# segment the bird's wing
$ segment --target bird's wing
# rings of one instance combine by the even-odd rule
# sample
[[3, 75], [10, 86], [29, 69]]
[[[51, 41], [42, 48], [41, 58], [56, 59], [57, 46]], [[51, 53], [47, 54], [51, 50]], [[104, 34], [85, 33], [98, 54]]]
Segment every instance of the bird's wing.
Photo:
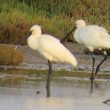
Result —
[[102, 27], [98, 27], [100, 28], [100, 41], [103, 46], [103, 48], [110, 48], [110, 35], [107, 30]]
[[82, 44], [89, 45], [97, 44], [98, 42], [97, 35], [97, 31], [93, 28], [89, 26], [87, 26], [81, 29], [77, 32], [77, 36], [79, 40]]
[[98, 27], [101, 32], [105, 32], [108, 33], [108, 31], [106, 29], [102, 27]]
[[98, 37], [96, 38], [97, 40], [98, 45], [100, 45], [100, 47], [105, 48], [110, 48], [110, 36], [108, 32], [105, 28], [97, 26], [95, 32], [97, 33], [95, 37]]
[[81, 43], [85, 45], [89, 48], [110, 48], [110, 42], [109, 44], [110, 40], [110, 36], [107, 31], [107, 30], [102, 27], [98, 27], [97, 25], [89, 25], [91, 26], [87, 26], [81, 29], [77, 32], [77, 35], [78, 39], [80, 42]]
[[61, 44], [59, 40], [51, 36], [47, 35], [42, 35], [41, 39], [40, 40], [40, 47], [42, 48], [42, 52], [46, 52], [44, 53], [52, 57], [52, 59], [50, 60], [55, 61], [59, 61], [63, 62], [72, 63], [74, 62], [74, 66], [76, 62], [77, 64], [77, 62], [74, 56]]

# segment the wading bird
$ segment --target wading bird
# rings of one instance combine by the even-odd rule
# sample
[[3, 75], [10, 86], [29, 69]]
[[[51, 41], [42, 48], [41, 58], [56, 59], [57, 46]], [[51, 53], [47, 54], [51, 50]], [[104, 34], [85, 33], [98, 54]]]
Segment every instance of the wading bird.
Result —
[[[30, 30], [31, 31], [31, 35], [30, 33], [29, 36], [25, 37], [27, 38], [28, 37], [27, 42], [29, 47], [32, 49], [37, 51], [44, 57], [48, 60], [48, 63], [49, 67], [47, 81], [46, 83], [47, 97], [51, 96], [50, 95], [50, 83], [52, 71], [52, 66], [51, 62], [65, 62], [71, 64], [76, 67], [77, 66], [77, 62], [76, 58], [72, 55], [72, 53], [61, 44], [60, 40], [57, 39], [52, 36], [46, 34], [42, 34], [41, 27], [39, 25], [35, 25], [33, 26], [32, 26]], [[19, 46], [15, 47], [18, 48], [18, 47]]]
[[[94, 70], [95, 58], [94, 49], [98, 49], [102, 51], [104, 55], [104, 59], [100, 62], [96, 68], [95, 74], [97, 74], [99, 69], [99, 68], [103, 62], [107, 59], [107, 54], [106, 49], [109, 49], [110, 47], [110, 36], [106, 29], [102, 28], [104, 27], [100, 27], [97, 25], [86, 25], [85, 21], [83, 20], [77, 20], [76, 22], [76, 26], [77, 28], [74, 33], [74, 37], [77, 43], [85, 45], [91, 52], [92, 54], [93, 65], [92, 66], [92, 73], [90, 78], [91, 80], [91, 91], [93, 90], [93, 86], [94, 74]], [[65, 39], [66, 40], [69, 36], [66, 36], [66, 38], [64, 38], [63, 43]], [[73, 27], [72, 31], [74, 29]], [[72, 32], [71, 30], [70, 34]]]

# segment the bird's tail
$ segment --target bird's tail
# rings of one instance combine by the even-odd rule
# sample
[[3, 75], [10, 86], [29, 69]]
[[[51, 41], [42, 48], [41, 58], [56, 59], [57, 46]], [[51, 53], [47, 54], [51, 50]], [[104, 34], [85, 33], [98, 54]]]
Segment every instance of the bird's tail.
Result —
[[77, 61], [73, 54], [69, 52], [69, 55], [64, 59], [68, 61], [67, 62], [71, 64], [75, 67], [77, 67], [78, 62]]
[[103, 44], [102, 44], [104, 47], [109, 49], [110, 47], [110, 35], [106, 36], [103, 40], [102, 38], [103, 43], [102, 41]]
[[73, 61], [72, 59], [70, 63], [75, 67], [77, 67], [78, 63], [75, 57], [73, 55]]

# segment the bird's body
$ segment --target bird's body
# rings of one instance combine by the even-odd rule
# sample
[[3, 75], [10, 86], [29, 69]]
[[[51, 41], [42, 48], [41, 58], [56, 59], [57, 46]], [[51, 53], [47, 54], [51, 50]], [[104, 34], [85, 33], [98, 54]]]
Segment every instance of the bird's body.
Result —
[[102, 27], [100, 27], [96, 25], [87, 25], [89, 26], [78, 27], [75, 32], [74, 35], [75, 40], [79, 43], [82, 44], [84, 44], [89, 50], [93, 52], [95, 48], [96, 49], [109, 49], [110, 47], [110, 36], [107, 31], [108, 30], [106, 30]]
[[96, 69], [95, 74], [97, 74], [97, 73], [99, 69], [99, 68], [103, 62], [107, 59], [107, 54], [106, 49], [109, 49], [110, 47], [110, 36], [106, 29], [102, 28], [104, 27], [100, 27], [97, 25], [86, 25], [85, 21], [83, 20], [77, 20], [76, 22], [76, 26], [77, 28], [74, 33], [74, 37], [76, 41], [80, 44], [82, 44], [86, 46], [92, 53], [93, 64], [92, 67], [92, 73], [90, 78], [91, 80], [91, 92], [93, 89], [93, 85], [94, 73], [93, 75], [94, 71], [95, 57], [94, 53], [94, 49], [98, 49], [103, 51], [101, 52], [103, 52], [105, 57], [104, 58], [99, 64]]
[[[44, 57], [48, 60], [48, 67], [49, 65], [47, 80], [46, 84], [47, 96], [48, 98], [50, 95], [50, 83], [52, 71], [52, 66], [51, 62], [65, 62], [71, 64], [76, 67], [77, 65], [77, 61], [76, 59], [69, 50], [65, 48], [63, 44], [62, 44], [60, 40], [57, 39], [50, 35], [44, 34], [42, 34], [41, 27], [39, 25], [35, 25], [31, 27], [29, 35], [26, 35], [28, 36], [24, 38], [26, 39], [28, 37], [27, 41], [28, 45], [31, 49], [36, 50], [38, 52]], [[14, 48], [17, 49], [20, 45], [22, 41], [23, 43], [23, 39], [19, 44], [19, 45]]]
[[77, 62], [74, 56], [61, 44], [59, 40], [51, 36], [46, 34], [42, 34], [40, 35], [36, 33], [37, 34], [33, 34], [30, 36], [29, 37], [27, 40], [28, 45], [31, 49], [36, 50], [43, 56], [47, 59], [52, 62], [64, 62], [74, 65], [72, 66], [76, 66], [77, 64]]
[[77, 62], [75, 57], [71, 54], [71, 52], [62, 45], [60, 41], [52, 36], [46, 34], [42, 34], [41, 29], [42, 28], [38, 25], [33, 25], [35, 26], [32, 26], [30, 31], [33, 33], [28, 37], [27, 42], [29, 47], [32, 49], [37, 51], [48, 60], [49, 69], [48, 72], [46, 87], [47, 93], [47, 97], [51, 96], [50, 95], [50, 83], [52, 71], [52, 66], [51, 62], [65, 62], [71, 64], [76, 67], [77, 66]]

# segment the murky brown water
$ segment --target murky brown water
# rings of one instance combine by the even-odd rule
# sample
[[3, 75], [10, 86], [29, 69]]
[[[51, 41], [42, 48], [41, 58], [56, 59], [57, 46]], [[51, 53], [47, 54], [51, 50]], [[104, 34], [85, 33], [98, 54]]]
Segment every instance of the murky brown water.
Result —
[[[9, 78], [5, 79], [1, 79], [0, 82], [0, 110], [110, 110], [110, 105], [103, 104], [102, 101], [106, 100], [106, 99], [110, 98], [110, 82], [103, 82], [98, 84], [98, 88], [94, 87], [94, 93], [91, 94], [90, 91], [90, 85], [89, 83], [85, 83], [75, 82], [72, 80], [57, 80], [52, 82], [51, 85], [51, 97], [49, 98], [46, 97], [45, 82], [46, 81], [28, 81], [24, 79], [17, 78], [13, 78], [7, 79]], [[38, 94], [35, 92], [39, 91], [40, 93]]]

